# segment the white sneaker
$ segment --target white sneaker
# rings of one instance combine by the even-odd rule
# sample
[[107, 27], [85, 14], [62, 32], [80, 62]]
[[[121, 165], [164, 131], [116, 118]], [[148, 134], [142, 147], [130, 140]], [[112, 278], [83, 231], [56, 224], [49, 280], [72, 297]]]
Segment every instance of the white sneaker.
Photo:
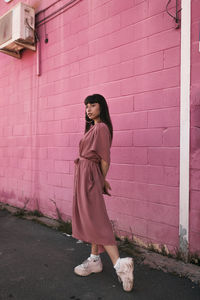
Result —
[[79, 265], [74, 268], [74, 273], [80, 276], [87, 276], [91, 274], [92, 273], [98, 273], [102, 271], [103, 269], [103, 267], [102, 262], [100, 257], [97, 261], [96, 259], [96, 261], [92, 259], [89, 256], [89, 258], [85, 260], [82, 264]]
[[134, 263], [132, 258], [130, 257], [126, 257], [128, 258], [124, 258], [120, 259], [120, 264], [118, 270], [116, 270], [116, 272], [118, 276], [119, 281], [122, 282], [124, 291], [130, 292], [133, 288], [133, 284], [134, 278], [133, 274], [134, 268]]

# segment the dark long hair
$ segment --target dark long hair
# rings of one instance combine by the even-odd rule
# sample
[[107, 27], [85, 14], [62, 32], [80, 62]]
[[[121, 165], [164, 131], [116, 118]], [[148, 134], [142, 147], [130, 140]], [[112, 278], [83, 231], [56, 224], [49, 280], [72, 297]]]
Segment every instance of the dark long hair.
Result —
[[[105, 123], [108, 127], [111, 135], [111, 141], [113, 137], [113, 128], [111, 120], [107, 103], [105, 99], [102, 95], [98, 94], [94, 94], [86, 97], [85, 101], [84, 99], [84, 103], [86, 106], [89, 102], [90, 104], [95, 103], [99, 103], [100, 107], [100, 118], [101, 122]], [[85, 112], [85, 118], [86, 122], [85, 127], [85, 133], [90, 129], [91, 125], [94, 125], [94, 121], [89, 119], [89, 118]]]

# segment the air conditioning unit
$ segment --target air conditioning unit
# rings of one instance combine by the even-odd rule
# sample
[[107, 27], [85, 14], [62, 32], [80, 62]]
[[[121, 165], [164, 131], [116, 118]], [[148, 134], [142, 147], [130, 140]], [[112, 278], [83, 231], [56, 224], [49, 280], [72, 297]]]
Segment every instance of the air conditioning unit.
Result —
[[0, 18], [0, 51], [15, 57], [20, 58], [22, 49], [26, 48], [30, 49], [34, 51], [36, 50], [35, 39], [35, 13], [34, 8], [20, 2], [10, 10], [1, 17]]

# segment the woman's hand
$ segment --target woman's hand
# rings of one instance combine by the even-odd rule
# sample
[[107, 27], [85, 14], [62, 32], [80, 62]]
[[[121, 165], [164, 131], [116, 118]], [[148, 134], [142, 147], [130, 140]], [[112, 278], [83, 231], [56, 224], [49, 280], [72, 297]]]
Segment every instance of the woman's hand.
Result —
[[104, 193], [110, 196], [111, 196], [111, 195], [108, 190], [111, 190], [111, 187], [108, 181], [106, 180], [104, 180]]

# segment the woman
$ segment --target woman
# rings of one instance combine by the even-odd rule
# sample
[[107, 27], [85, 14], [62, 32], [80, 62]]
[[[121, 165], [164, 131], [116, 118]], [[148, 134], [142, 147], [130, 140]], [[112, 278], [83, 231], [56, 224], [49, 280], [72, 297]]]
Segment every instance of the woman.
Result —
[[105, 99], [102, 95], [94, 94], [86, 98], [84, 102], [86, 107], [86, 112], [85, 116], [86, 120], [85, 133], [79, 144], [79, 157], [75, 161], [74, 189], [73, 202], [72, 227], [73, 237], [84, 241], [91, 244], [91, 255], [81, 264], [74, 268], [74, 272], [78, 275], [83, 276], [87, 276], [93, 273], [101, 272], [103, 268], [100, 256], [99, 254], [106, 250], [111, 259], [119, 279], [122, 282], [124, 291], [131, 291], [133, 287], [133, 259], [129, 257], [125, 258], [120, 258], [111, 224], [108, 217], [103, 197], [103, 193], [109, 195], [110, 185], [106, 178], [110, 163], [110, 150], [113, 134], [112, 125], [107, 104]]

